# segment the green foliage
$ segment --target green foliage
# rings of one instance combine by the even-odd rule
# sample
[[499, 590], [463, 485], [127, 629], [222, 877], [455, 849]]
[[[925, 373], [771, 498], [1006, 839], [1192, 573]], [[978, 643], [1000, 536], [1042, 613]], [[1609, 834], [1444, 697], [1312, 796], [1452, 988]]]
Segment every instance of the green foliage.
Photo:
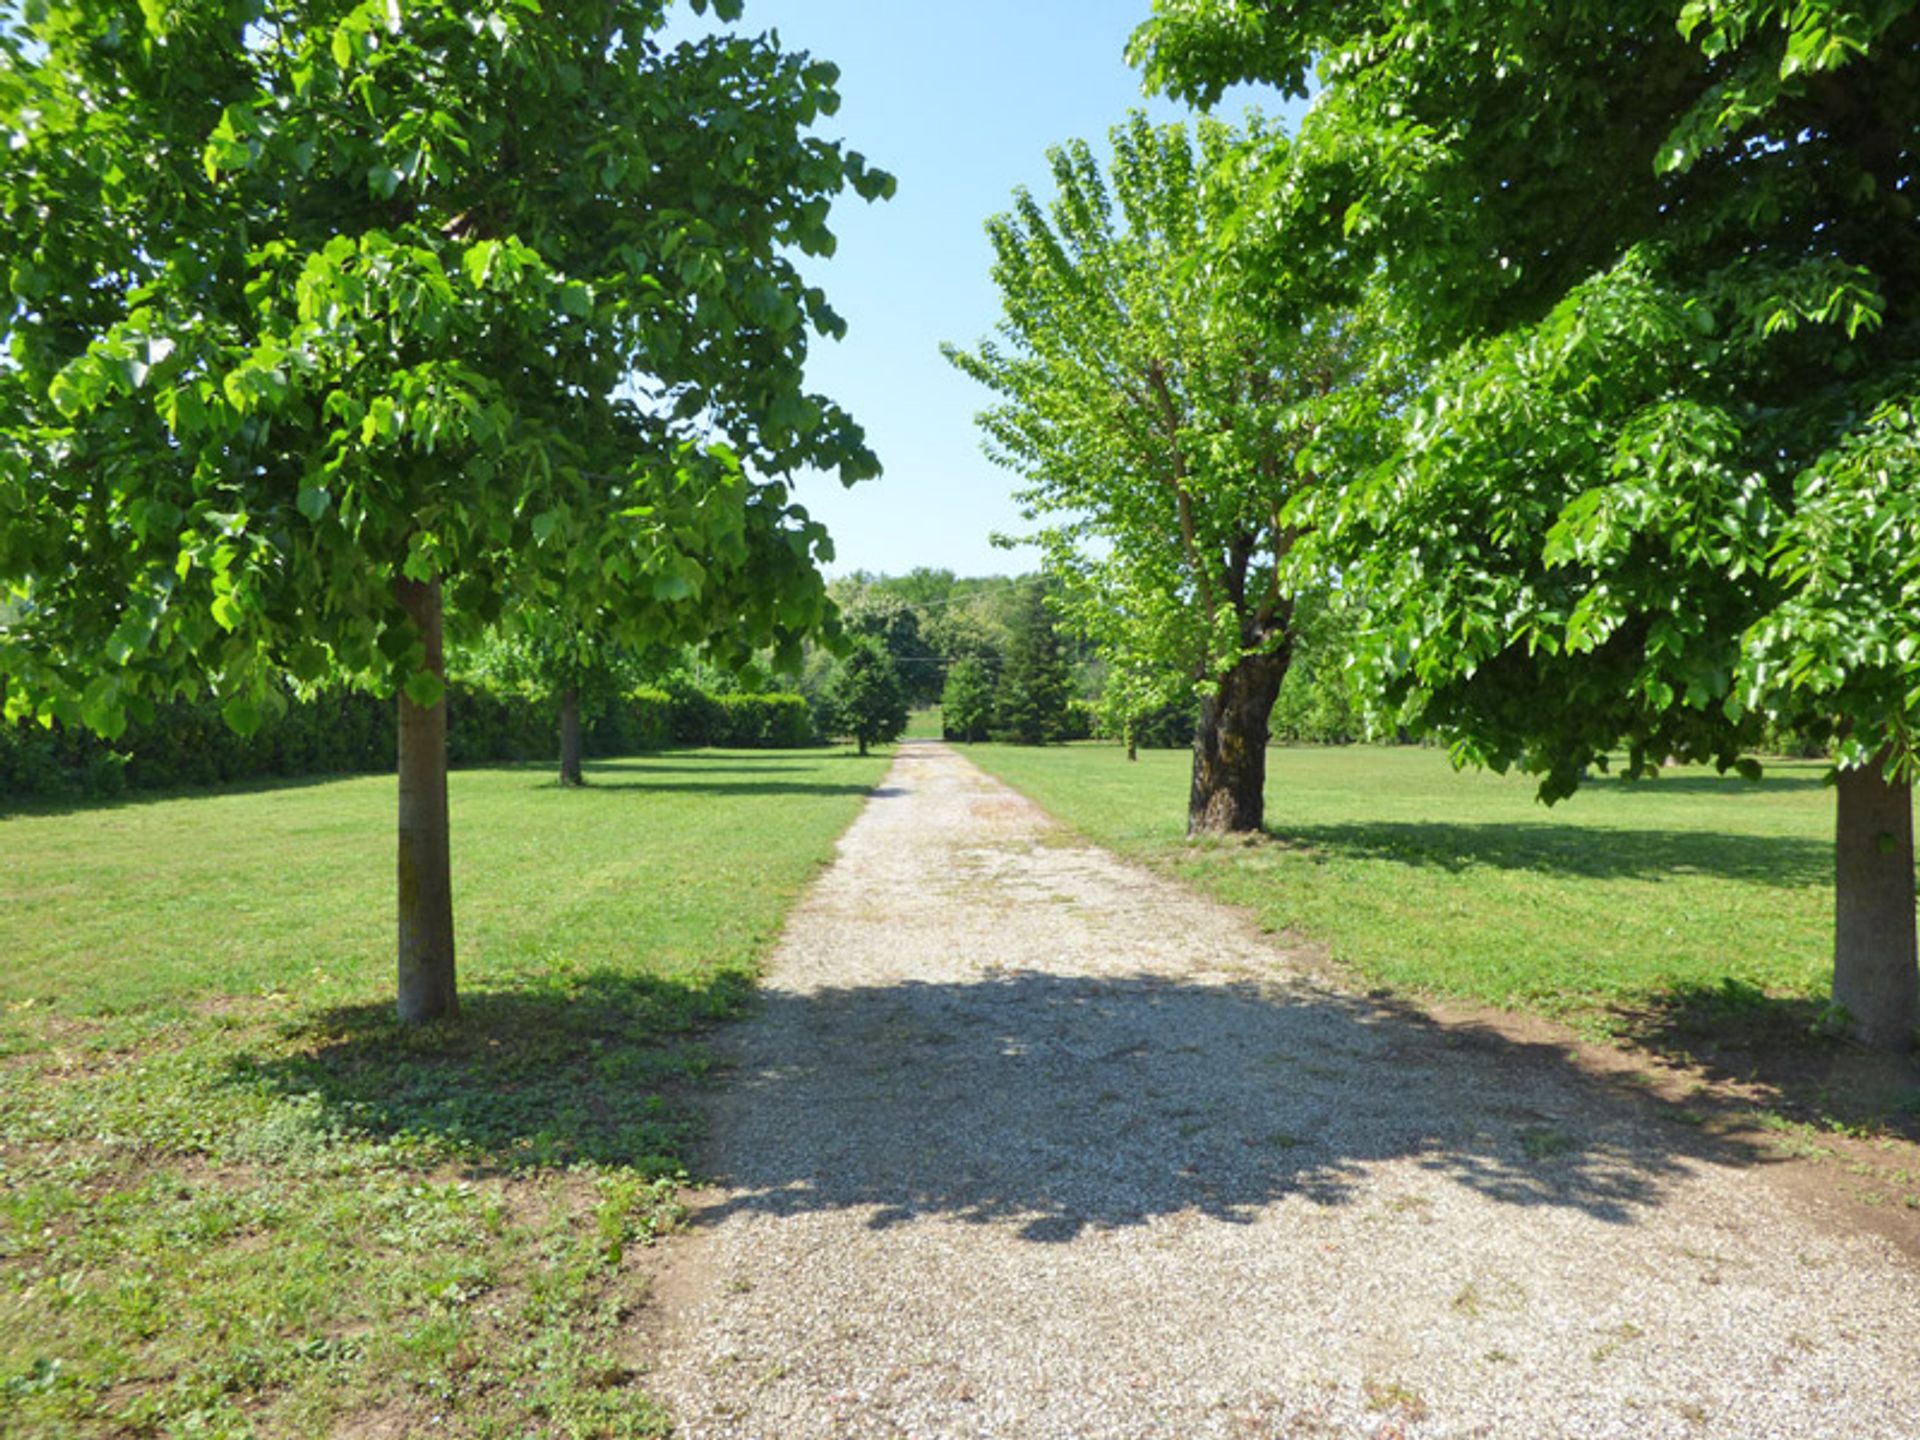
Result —
[[909, 708], [901, 681], [883, 644], [872, 636], [857, 637], [844, 657], [839, 661], [824, 689], [825, 710], [820, 724], [824, 732], [854, 737], [863, 755], [873, 743], [888, 743], [900, 737], [907, 725]]
[[810, 710], [804, 698], [796, 694], [731, 694], [718, 697], [720, 722], [713, 736], [703, 743], [729, 748], [795, 749], [816, 743]]
[[1275, 322], [1385, 278], [1419, 350], [1439, 361], [1398, 446], [1324, 558], [1364, 589], [1381, 620], [1362, 634], [1368, 688], [1388, 701], [1387, 719], [1427, 724], [1453, 740], [1458, 757], [1538, 772], [1546, 799], [1565, 795], [1617, 745], [1636, 774], [1674, 754], [1732, 766], [1771, 729], [1844, 736], [1842, 764], [1881, 755], [1911, 772], [1920, 699], [1920, 582], [1912, 492], [1920, 382], [1920, 229], [1914, 225], [1920, 97], [1920, 5], [1892, 3], [1659, 0], [1533, 8], [1497, 3], [1161, 3], [1135, 43], [1152, 81], [1204, 98], [1236, 78], [1268, 78], [1298, 89], [1316, 64], [1324, 89], [1290, 150], [1272, 150], [1238, 256]]
[[1297, 598], [1293, 620], [1293, 656], [1271, 716], [1271, 734], [1279, 742], [1345, 744], [1362, 738], [1365, 729], [1346, 668], [1354, 632], [1362, 622], [1363, 612], [1353, 600], [1315, 592]]
[[879, 639], [892, 661], [911, 706], [929, 704], [938, 699], [942, 683], [942, 668], [922, 631], [919, 613], [904, 597], [872, 586], [855, 591], [841, 606], [842, 623], [849, 633]]
[[847, 186], [872, 199], [893, 182], [808, 129], [837, 106], [833, 66], [779, 51], [771, 37], [716, 36], [661, 48], [662, 0], [450, 7], [424, 0], [336, 7], [198, 0], [140, 7], [70, 0], [33, 7], [0, 37], [0, 223], [24, 241], [10, 251], [0, 308], [0, 584], [12, 603], [0, 639], [9, 714], [49, 713], [112, 735], [178, 689], [208, 689], [241, 731], [275, 704], [282, 678], [352, 677], [387, 693], [420, 675], [422, 650], [393, 598], [398, 579], [446, 577], [456, 641], [495, 621], [505, 603], [603, 619], [629, 645], [703, 641], [731, 655], [793, 644], [831, 613], [814, 562], [827, 543], [778, 478], [814, 466], [856, 481], [878, 471], [856, 425], [802, 383], [809, 334], [836, 337], [845, 327], [790, 256], [830, 252], [829, 205]]
[[1294, 462], [1354, 373], [1358, 344], [1355, 326], [1321, 314], [1288, 333], [1257, 323], [1228, 261], [1235, 216], [1248, 195], [1248, 157], [1286, 146], [1255, 117], [1244, 134], [1213, 121], [1156, 128], [1137, 115], [1110, 133], [1113, 157], [1104, 174], [1088, 145], [1076, 142], [1049, 152], [1057, 196], [1049, 206], [1018, 191], [1014, 212], [988, 222], [1003, 310], [997, 336], [970, 353], [946, 348], [952, 363], [995, 393], [998, 403], [981, 417], [991, 458], [1022, 476], [1028, 517], [1046, 522], [1034, 537], [1063, 588], [1057, 598], [1065, 624], [1110, 664], [1106, 722], [1115, 726], [1193, 693], [1212, 692], [1245, 658], [1284, 652], [1288, 626], [1288, 555], [1309, 517], [1317, 481]]
[[1037, 587], [1028, 591], [1015, 623], [994, 692], [992, 731], [993, 739], [1028, 745], [1046, 744], [1068, 738], [1077, 725], [1068, 712], [1072, 695], [1070, 678], [1044, 590]]
[[[395, 762], [394, 704], [359, 692], [330, 690], [275, 706], [247, 736], [234, 732], [211, 703], [175, 701], [156, 707], [152, 720], [132, 725], [111, 744], [81, 729], [22, 721], [0, 727], [0, 803], [109, 797], [120, 793], [393, 769]], [[807, 703], [798, 694], [708, 695], [696, 690], [641, 687], [602, 705], [584, 731], [584, 751], [590, 758], [629, 755], [678, 746], [792, 750], [817, 743]], [[465, 766], [551, 758], [557, 748], [552, 701], [457, 681], [448, 688], [450, 764]]]
[[965, 742], [975, 742], [986, 739], [993, 724], [995, 712], [995, 681], [985, 662], [970, 655], [957, 661], [949, 668], [940, 703], [943, 738]]

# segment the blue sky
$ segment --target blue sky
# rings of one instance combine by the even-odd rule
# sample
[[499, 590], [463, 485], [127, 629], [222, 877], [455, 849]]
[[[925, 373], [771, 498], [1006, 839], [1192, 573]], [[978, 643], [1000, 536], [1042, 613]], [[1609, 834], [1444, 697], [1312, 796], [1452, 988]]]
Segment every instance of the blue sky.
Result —
[[[1019, 183], [1047, 196], [1046, 147], [1075, 136], [1098, 140], [1133, 107], [1167, 120], [1189, 112], [1164, 100], [1147, 101], [1122, 56], [1127, 36], [1150, 11], [1150, 0], [995, 0], [933, 4], [907, 0], [746, 0], [741, 31], [777, 30], [784, 48], [808, 51], [841, 67], [842, 108], [820, 128], [899, 177], [894, 200], [870, 206], [849, 195], [836, 208], [833, 225], [840, 242], [834, 259], [805, 266], [851, 327], [844, 342], [816, 341], [808, 374], [813, 387], [841, 402], [864, 425], [887, 473], [848, 490], [826, 476], [803, 476], [798, 496], [835, 536], [834, 574], [857, 568], [898, 573], [921, 564], [964, 574], [1005, 573], [1032, 565], [1032, 552], [993, 549], [988, 534], [1022, 528], [1011, 494], [1017, 479], [985, 460], [973, 418], [990, 397], [939, 356], [944, 339], [969, 347], [990, 331], [998, 312], [983, 221], [1006, 208]], [[1221, 113], [1236, 118], [1251, 100], [1279, 114], [1278, 98], [1237, 91], [1224, 100]], [[702, 26], [684, 10], [669, 37]]]

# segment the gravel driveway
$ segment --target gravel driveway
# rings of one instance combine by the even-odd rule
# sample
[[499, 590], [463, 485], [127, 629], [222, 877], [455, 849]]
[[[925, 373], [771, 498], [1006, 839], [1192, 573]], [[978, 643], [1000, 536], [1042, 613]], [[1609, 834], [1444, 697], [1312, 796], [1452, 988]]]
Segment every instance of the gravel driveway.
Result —
[[1572, 1069], [1558, 1050], [1428, 1021], [1319, 981], [1241, 917], [1062, 834], [1038, 809], [942, 745], [911, 743], [841, 845], [837, 861], [791, 916], [754, 1017], [731, 1032], [733, 1075], [718, 1091], [694, 1234], [668, 1247], [648, 1387], [677, 1410], [681, 1436], [1197, 1440], [1201, 1437], [1793, 1437], [1920, 1438], [1920, 1275], [1885, 1241], [1843, 1233], [1715, 1141]]

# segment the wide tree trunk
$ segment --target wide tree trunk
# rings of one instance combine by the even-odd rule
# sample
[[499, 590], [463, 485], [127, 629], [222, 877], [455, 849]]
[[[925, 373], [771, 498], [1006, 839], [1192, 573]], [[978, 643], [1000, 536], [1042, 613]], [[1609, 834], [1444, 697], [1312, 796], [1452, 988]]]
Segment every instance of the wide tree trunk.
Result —
[[1916, 952], [1915, 863], [1910, 784], [1887, 781], [1878, 758], [1864, 767], [1840, 772], [1837, 779], [1836, 912], [1833, 1000], [1850, 1015], [1854, 1038], [1876, 1049], [1903, 1051], [1913, 1048], [1915, 1027], [1920, 1025], [1920, 968]]
[[585, 784], [582, 767], [582, 734], [578, 690], [570, 686], [560, 693], [560, 781], [564, 786], [580, 786]]
[[[431, 708], [421, 708], [403, 689], [398, 699], [398, 1014], [404, 1023], [418, 1023], [458, 1014], [451, 888], [446, 736], [447, 720], [445, 694]], [[397, 582], [397, 599], [425, 640], [427, 670], [444, 681], [441, 592], [438, 582], [424, 583], [403, 578]]]
[[1264, 790], [1270, 718], [1289, 660], [1283, 653], [1247, 657], [1223, 677], [1214, 695], [1203, 700], [1195, 736], [1188, 827], [1189, 835], [1258, 832], [1264, 822]]

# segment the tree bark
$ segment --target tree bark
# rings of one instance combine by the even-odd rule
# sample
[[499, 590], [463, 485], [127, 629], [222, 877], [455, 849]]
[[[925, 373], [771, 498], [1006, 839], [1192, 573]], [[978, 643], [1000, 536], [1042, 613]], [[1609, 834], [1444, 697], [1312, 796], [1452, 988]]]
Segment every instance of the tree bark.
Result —
[[1849, 1014], [1853, 1037], [1872, 1048], [1904, 1052], [1913, 1048], [1915, 1027], [1920, 1025], [1920, 967], [1916, 953], [1915, 864], [1910, 784], [1884, 778], [1883, 756], [1858, 769], [1840, 771], [1837, 780], [1836, 873], [1836, 916], [1833, 1000]]
[[560, 779], [562, 786], [581, 786], [585, 784], [582, 766], [582, 734], [578, 690], [572, 686], [562, 690], [560, 697]]
[[[398, 698], [398, 1011], [401, 1021], [411, 1024], [458, 1015], [451, 890], [445, 695], [431, 708], [421, 708], [403, 689]], [[424, 638], [427, 670], [444, 681], [441, 592], [438, 581], [425, 583], [402, 578], [396, 585], [397, 599]]]
[[1189, 835], [1258, 832], [1264, 823], [1264, 788], [1271, 713], [1288, 666], [1287, 653], [1248, 656], [1222, 678], [1214, 695], [1203, 700], [1195, 736], [1188, 827]]

